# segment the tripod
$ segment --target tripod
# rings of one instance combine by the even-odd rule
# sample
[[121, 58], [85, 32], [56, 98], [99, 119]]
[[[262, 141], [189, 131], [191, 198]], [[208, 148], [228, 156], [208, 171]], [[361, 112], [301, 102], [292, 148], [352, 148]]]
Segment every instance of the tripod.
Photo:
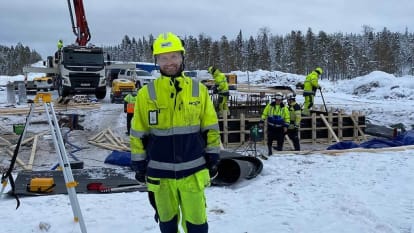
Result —
[[246, 145], [244, 143], [236, 149], [237, 151], [240, 147], [244, 146], [242, 150], [241, 150], [245, 155], [255, 157], [265, 158], [265, 156], [261, 153], [257, 151], [257, 142], [262, 141], [263, 139], [263, 129], [257, 125], [253, 125], [250, 129], [250, 134], [249, 139]]
[[[60, 168], [61, 166], [66, 185], [69, 198], [74, 216], [74, 222], [80, 222], [81, 233], [87, 233], [86, 226], [82, 215], [75, 188], [78, 183], [74, 179], [67, 154], [64, 144], [62, 135], [55, 112], [53, 105], [51, 102], [50, 98], [44, 98], [41, 96], [47, 118], [55, 148], [58, 157]], [[32, 117], [34, 110], [35, 104], [31, 103], [30, 111], [27, 120], [27, 125], [23, 132], [22, 139], [26, 133], [26, 128], [30, 127], [30, 121]]]

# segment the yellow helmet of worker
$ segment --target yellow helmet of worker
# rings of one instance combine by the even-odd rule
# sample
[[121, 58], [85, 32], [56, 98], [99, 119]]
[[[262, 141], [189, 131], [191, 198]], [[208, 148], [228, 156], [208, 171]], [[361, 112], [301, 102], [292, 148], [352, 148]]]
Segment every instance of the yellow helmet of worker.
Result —
[[153, 44], [152, 51], [154, 56], [165, 53], [173, 52], [177, 52], [179, 51], [183, 53], [184, 54], [185, 53], [184, 44], [182, 40], [176, 35], [170, 32], [166, 32], [168, 33], [163, 33], [158, 36], [155, 40]]
[[217, 70], [214, 66], [210, 66], [208, 69], [208, 73], [213, 74], [215, 74], [213, 73]]
[[315, 71], [320, 75], [324, 72], [323, 71], [321, 67], [317, 67], [316, 69], [315, 67]]

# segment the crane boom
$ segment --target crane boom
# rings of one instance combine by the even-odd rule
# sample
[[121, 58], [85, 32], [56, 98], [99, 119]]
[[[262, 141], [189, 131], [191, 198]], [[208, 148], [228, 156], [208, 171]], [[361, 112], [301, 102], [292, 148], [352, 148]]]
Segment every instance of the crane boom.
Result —
[[76, 20], [76, 25], [75, 27], [74, 19], [72, 11], [72, 6], [70, 0], [67, 0], [70, 14], [73, 31], [76, 36], [76, 43], [80, 46], [86, 46], [86, 44], [90, 41], [91, 37], [91, 36], [86, 18], [86, 16], [83, 4], [83, 0], [73, 0], [73, 7], [75, 12]]

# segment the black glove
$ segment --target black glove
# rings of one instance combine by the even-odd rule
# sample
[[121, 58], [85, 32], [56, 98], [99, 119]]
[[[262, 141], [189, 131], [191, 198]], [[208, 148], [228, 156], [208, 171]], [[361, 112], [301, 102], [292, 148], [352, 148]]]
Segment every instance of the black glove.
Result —
[[147, 165], [146, 161], [131, 161], [131, 165], [130, 166], [133, 171], [135, 171], [135, 178], [138, 182], [143, 183], [147, 182], [146, 181], [146, 165]]
[[136, 172], [135, 175], [135, 179], [140, 183], [146, 183], [146, 177], [145, 173], [140, 172]]
[[210, 177], [212, 179], [214, 179], [218, 174], [218, 168], [219, 158], [219, 154], [211, 153], [207, 153], [205, 159], [206, 157], [206, 164], [209, 171]]

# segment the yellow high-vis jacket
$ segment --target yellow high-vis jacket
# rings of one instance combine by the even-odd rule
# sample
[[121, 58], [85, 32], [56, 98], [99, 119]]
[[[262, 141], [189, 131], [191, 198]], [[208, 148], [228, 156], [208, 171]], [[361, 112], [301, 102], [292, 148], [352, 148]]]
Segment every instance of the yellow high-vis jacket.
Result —
[[174, 82], [170, 77], [162, 76], [140, 89], [137, 95], [135, 105], [140, 107], [135, 109], [131, 127], [130, 141], [131, 147], [131, 163], [140, 164], [140, 168], [146, 168], [147, 176], [162, 178], [180, 178], [185, 177], [205, 168], [208, 161], [217, 160], [219, 156], [220, 144], [220, 138], [218, 120], [213, 104], [209, 96], [206, 86], [185, 76], [176, 77], [174, 81], [178, 83], [178, 92], [175, 87]]
[[213, 75], [214, 80], [217, 87], [218, 93], [227, 93], [229, 92], [229, 88], [226, 76], [221, 72], [218, 70], [216, 70]]
[[310, 74], [309, 73], [305, 79], [304, 86], [304, 94], [305, 96], [310, 94], [315, 95], [315, 92], [318, 87], [319, 87], [318, 80], [319, 76], [317, 72], [316, 71], [312, 71]]

